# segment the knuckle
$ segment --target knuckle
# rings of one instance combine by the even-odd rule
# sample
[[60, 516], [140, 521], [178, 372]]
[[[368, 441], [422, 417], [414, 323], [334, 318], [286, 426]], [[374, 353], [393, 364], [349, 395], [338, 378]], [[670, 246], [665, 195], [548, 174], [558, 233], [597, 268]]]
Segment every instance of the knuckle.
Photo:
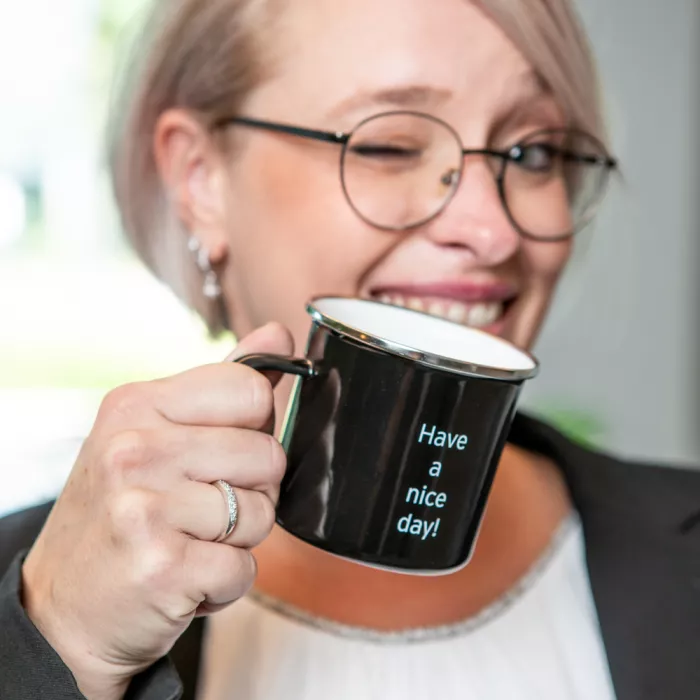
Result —
[[272, 386], [269, 380], [263, 375], [256, 371], [252, 371], [249, 376], [246, 383], [247, 390], [249, 394], [248, 399], [249, 405], [255, 417], [259, 419], [262, 426], [272, 415], [274, 408], [274, 398]]
[[276, 513], [274, 505], [268, 497], [261, 494], [261, 498], [259, 500], [260, 522], [263, 539], [269, 535], [275, 523], [276, 517]]
[[108, 415], [113, 414], [129, 414], [142, 407], [146, 400], [146, 384], [141, 382], [126, 384], [113, 389], [104, 397], [100, 409], [100, 413]]
[[158, 544], [143, 549], [134, 568], [135, 585], [149, 590], [172, 591], [178, 587], [174, 584], [181, 573], [181, 557], [173, 546]]
[[268, 457], [268, 461], [270, 472], [270, 478], [272, 482], [277, 485], [282, 481], [287, 467], [287, 456], [280, 442], [272, 436], [264, 435], [267, 440], [269, 453]]
[[257, 575], [257, 563], [252, 553], [245, 549], [235, 548], [228, 547], [222, 567], [222, 574], [229, 577], [237, 591], [234, 597], [238, 597], [244, 595], [252, 585]]
[[161, 511], [158, 494], [142, 489], [133, 489], [125, 489], [112, 499], [109, 509], [113, 526], [117, 532], [128, 537], [151, 533], [161, 521]]
[[157, 602], [157, 606], [163, 616], [167, 619], [177, 623], [186, 622], [191, 618], [193, 612], [197, 606], [197, 601], [181, 594], [171, 594], [169, 595], [161, 595]]
[[254, 583], [258, 573], [258, 566], [256, 557], [252, 552], [245, 550], [245, 558], [244, 565], [245, 573], [243, 579], [246, 586], [245, 593]]
[[133, 429], [120, 432], [109, 438], [102, 453], [102, 465], [108, 473], [123, 475], [140, 469], [150, 460], [152, 449], [144, 431]]
[[230, 546], [210, 550], [206, 555], [198, 557], [201, 567], [207, 571], [206, 582], [200, 581], [196, 588], [207, 596], [213, 591], [220, 602], [230, 602], [236, 600], [245, 594], [251, 587], [257, 574], [257, 566], [252, 554], [247, 549]]

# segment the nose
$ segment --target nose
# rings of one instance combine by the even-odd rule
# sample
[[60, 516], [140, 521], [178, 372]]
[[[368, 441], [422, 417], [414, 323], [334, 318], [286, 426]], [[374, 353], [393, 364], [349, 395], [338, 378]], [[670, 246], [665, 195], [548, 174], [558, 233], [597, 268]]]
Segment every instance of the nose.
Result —
[[453, 196], [444, 209], [429, 225], [425, 231], [427, 237], [436, 245], [463, 250], [477, 260], [480, 264], [495, 266], [508, 260], [517, 250], [520, 244], [520, 237], [509, 220], [500, 197], [497, 181], [486, 160], [480, 156], [469, 156], [465, 161], [461, 179]]

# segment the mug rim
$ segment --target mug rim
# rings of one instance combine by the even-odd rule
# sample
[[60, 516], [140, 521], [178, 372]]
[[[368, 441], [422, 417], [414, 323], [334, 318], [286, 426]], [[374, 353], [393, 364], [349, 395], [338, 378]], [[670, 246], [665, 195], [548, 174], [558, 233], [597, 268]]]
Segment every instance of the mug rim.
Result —
[[[403, 358], [431, 368], [465, 376], [502, 381], [518, 382], [532, 378], [537, 375], [540, 369], [540, 363], [534, 355], [497, 336], [492, 336], [479, 329], [469, 328], [471, 332], [484, 334], [500, 342], [505, 343], [529, 359], [533, 366], [527, 369], [509, 369], [467, 362], [422, 351], [415, 348], [380, 337], [347, 324], [319, 310], [316, 305], [321, 301], [347, 300], [373, 304], [382, 304], [375, 300], [349, 296], [335, 295], [320, 295], [312, 298], [306, 305], [306, 309], [313, 321], [339, 335], [386, 354]], [[413, 309], [404, 309], [409, 312], [435, 318], [429, 314]], [[445, 319], [445, 323], [454, 323]]]

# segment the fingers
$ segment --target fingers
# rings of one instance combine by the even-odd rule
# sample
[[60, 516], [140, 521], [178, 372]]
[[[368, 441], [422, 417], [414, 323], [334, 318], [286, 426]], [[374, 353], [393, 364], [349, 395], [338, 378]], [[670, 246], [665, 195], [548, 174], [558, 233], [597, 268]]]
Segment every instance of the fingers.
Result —
[[[176, 424], [211, 426], [234, 426], [259, 430], [269, 427], [273, 414], [273, 386], [279, 379], [279, 373], [272, 373], [267, 377], [247, 366], [228, 361], [196, 368], [177, 375], [149, 382], [138, 382], [122, 386], [108, 393], [101, 406], [97, 424], [121, 428], [155, 426], [162, 417]], [[282, 325], [272, 323], [259, 329], [245, 338], [227, 360], [251, 353], [268, 352], [289, 356], [293, 350], [292, 336]]]
[[[154, 401], [156, 410], [173, 423], [208, 426], [234, 426], [260, 430], [270, 425], [274, 407], [273, 392], [273, 380], [247, 366], [228, 361], [194, 369], [155, 383]], [[272, 352], [285, 355], [292, 353], [293, 345], [290, 333], [279, 324], [268, 324], [244, 339], [236, 350], [239, 356], [253, 352]]]
[[[63, 493], [25, 562], [24, 589], [31, 608], [27, 612], [79, 681], [86, 677], [93, 679], [97, 666], [121, 680], [150, 665], [171, 647], [194, 613], [215, 610], [243, 596], [250, 587], [256, 574], [256, 562], [249, 550], [266, 536], [275, 520], [273, 503], [285, 463], [279, 444], [260, 432], [271, 424], [274, 406], [271, 380], [247, 366], [224, 362], [166, 379], [131, 384], [111, 391], [102, 403], [96, 424], [85, 442]], [[265, 352], [288, 355], [292, 351], [291, 337], [280, 326], [269, 326], [246, 338], [237, 351], [241, 354]], [[226, 543], [212, 543], [227, 524], [227, 505], [221, 493], [207, 482], [223, 477], [234, 485], [240, 510], [239, 521]]]
[[269, 353], [285, 355], [291, 355], [294, 350], [294, 342], [290, 330], [278, 323], [272, 322], [255, 330], [240, 341], [233, 352], [227, 357], [225, 361], [233, 361], [248, 354], [257, 353]]
[[[188, 483], [179, 487], [168, 495], [166, 519], [171, 526], [199, 540], [215, 542], [228, 526], [229, 518], [227, 500], [215, 485], [199, 483]], [[240, 488], [234, 488], [238, 509], [237, 521], [233, 531], [221, 544], [242, 548], [252, 548], [261, 543], [269, 534], [275, 522], [275, 508], [269, 497], [263, 493]]]
[[154, 381], [135, 383], [121, 386], [109, 392], [102, 401], [96, 425], [100, 432], [109, 432], [115, 429], [144, 428], [162, 426], [165, 421], [182, 425], [221, 426], [225, 427], [234, 426], [259, 430], [268, 428], [271, 424], [274, 414], [273, 388], [270, 380], [260, 373], [247, 366], [233, 363], [220, 363], [196, 368], [174, 376]]
[[208, 484], [222, 478], [233, 486], [265, 492], [274, 504], [286, 467], [286, 455], [280, 443], [268, 433], [236, 428], [219, 428], [166, 425], [157, 429], [131, 431], [119, 434], [111, 440], [103, 458], [110, 482], [115, 485], [143, 486], [156, 491], [165, 492], [184, 482], [196, 481]]
[[244, 365], [229, 363], [221, 363], [196, 368], [154, 383], [154, 408], [170, 422], [184, 425], [217, 426], [233, 426], [258, 430], [265, 429], [269, 424], [274, 410], [273, 388], [271, 382], [262, 374]]
[[[278, 440], [266, 433], [235, 428], [193, 428], [179, 429], [168, 445], [166, 459], [170, 468], [180, 470], [189, 479], [209, 483], [221, 478], [235, 486], [249, 489], [262, 490], [280, 484], [286, 468], [286, 455]], [[179, 442], [181, 449], [176, 448]]]
[[190, 600], [200, 601], [198, 612], [205, 612], [219, 609], [241, 598], [249, 589], [253, 583], [257, 572], [257, 565], [254, 557], [247, 549], [225, 546], [220, 544], [192, 539], [187, 543], [183, 565], [186, 579], [185, 584]]

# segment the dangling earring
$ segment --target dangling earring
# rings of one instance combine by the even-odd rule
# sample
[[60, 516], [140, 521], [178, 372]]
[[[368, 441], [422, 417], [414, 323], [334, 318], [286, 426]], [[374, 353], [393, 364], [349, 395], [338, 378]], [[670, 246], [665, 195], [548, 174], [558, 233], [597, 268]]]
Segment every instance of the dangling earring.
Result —
[[202, 291], [204, 296], [208, 299], [213, 301], [219, 299], [222, 295], [222, 289], [217, 275], [211, 265], [209, 253], [201, 244], [199, 240], [196, 236], [192, 235], [189, 239], [188, 244], [188, 249], [195, 257], [196, 263], [204, 278]]

